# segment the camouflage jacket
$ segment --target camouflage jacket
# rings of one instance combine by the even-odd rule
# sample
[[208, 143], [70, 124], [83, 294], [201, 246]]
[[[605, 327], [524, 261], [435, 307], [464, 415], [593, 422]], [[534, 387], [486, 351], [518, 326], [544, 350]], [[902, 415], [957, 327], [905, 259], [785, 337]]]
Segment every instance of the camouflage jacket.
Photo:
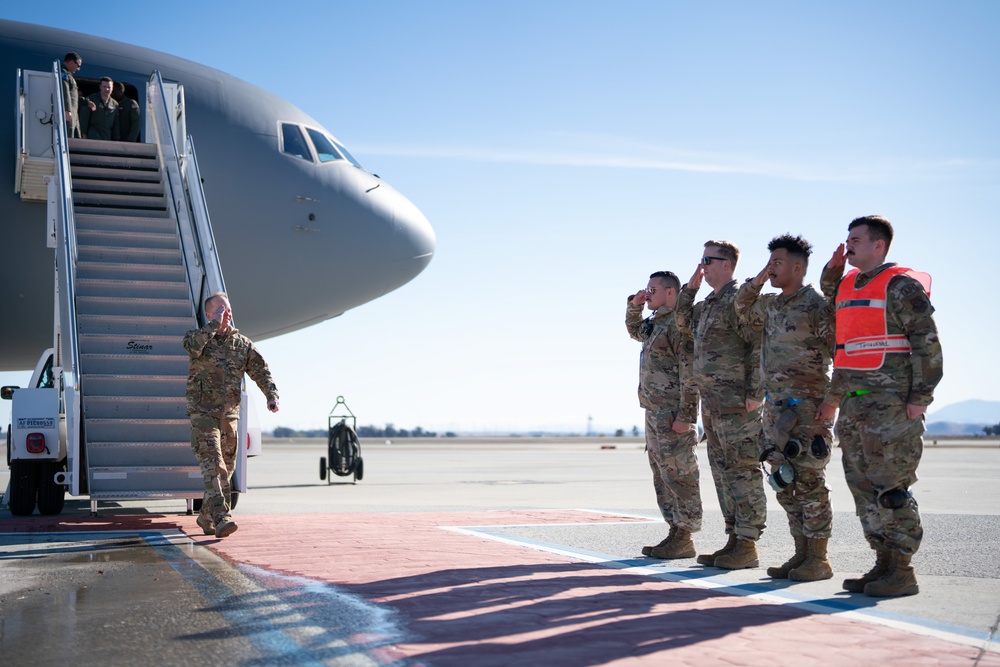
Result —
[[[876, 370], [834, 369], [831, 389], [825, 402], [836, 406], [845, 393], [859, 390], [870, 391], [878, 390], [899, 394], [907, 403], [924, 406], [932, 402], [934, 389], [943, 376], [943, 363], [942, 350], [933, 316], [934, 308], [919, 282], [908, 275], [898, 275], [890, 280], [887, 288], [886, 305], [886, 326], [888, 335], [905, 335], [911, 346], [910, 354], [900, 353], [886, 354], [882, 367]], [[844, 268], [831, 269], [825, 266], [821, 282], [824, 296], [835, 304], [836, 294], [843, 276]], [[857, 274], [855, 284], [862, 286], [896, 263], [885, 263], [869, 272]]]
[[239, 411], [241, 385], [244, 374], [248, 374], [269, 400], [278, 398], [277, 390], [265, 361], [250, 340], [234, 329], [224, 336], [216, 334], [221, 324], [215, 319], [200, 328], [189, 331], [184, 337], [183, 345], [190, 357], [187, 387], [187, 414], [202, 414], [236, 416]]
[[831, 363], [835, 342], [834, 309], [812, 285], [806, 285], [788, 297], [783, 294], [760, 294], [760, 289], [748, 280], [738, 290], [735, 302], [736, 313], [741, 322], [761, 332], [761, 379], [769, 400], [804, 399], [817, 404], [823, 400], [830, 386]]
[[674, 418], [687, 423], [695, 423], [697, 419], [698, 396], [697, 391], [690, 382], [693, 350], [693, 339], [679, 330], [672, 309], [661, 308], [648, 318], [642, 319], [643, 306], [634, 304], [629, 296], [625, 320], [629, 336], [643, 344], [640, 359], [640, 379], [638, 391], [640, 405], [647, 410], [672, 412]]
[[694, 340], [693, 381], [705, 406], [713, 408], [744, 408], [746, 399], [763, 400], [764, 394], [760, 381], [759, 363], [760, 359], [760, 334], [751, 327], [740, 323], [735, 312], [736, 281], [732, 280], [716, 292], [711, 292], [701, 303], [693, 303], [698, 290], [683, 286], [674, 312], [679, 327], [692, 335]]
[[71, 138], [80, 136], [80, 112], [79, 108], [80, 102], [79, 91], [77, 83], [73, 75], [63, 67], [61, 73], [64, 110], [72, 113], [72, 120], [67, 126], [67, 136]]

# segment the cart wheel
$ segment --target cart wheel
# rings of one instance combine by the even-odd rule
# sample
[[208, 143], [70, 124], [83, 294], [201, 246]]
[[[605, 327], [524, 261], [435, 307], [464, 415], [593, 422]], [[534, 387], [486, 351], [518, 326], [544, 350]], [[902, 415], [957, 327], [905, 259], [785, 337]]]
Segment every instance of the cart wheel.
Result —
[[360, 456], [356, 460], [356, 464], [354, 472], [355, 481], [359, 481], [363, 479], [363, 460]]
[[319, 475], [321, 480], [326, 480], [327, 476], [327, 461], [326, 457], [321, 457], [320, 462]]

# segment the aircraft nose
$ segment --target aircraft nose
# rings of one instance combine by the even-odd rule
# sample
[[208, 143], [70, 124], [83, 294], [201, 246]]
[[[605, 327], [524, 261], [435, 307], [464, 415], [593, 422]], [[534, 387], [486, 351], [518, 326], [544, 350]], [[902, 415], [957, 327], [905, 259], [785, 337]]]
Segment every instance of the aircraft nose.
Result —
[[414, 267], [414, 275], [420, 272], [430, 261], [435, 251], [436, 237], [433, 229], [424, 214], [407, 198], [390, 187], [390, 192], [382, 193], [382, 197], [388, 195], [392, 212], [393, 226], [393, 248], [397, 261], [409, 264]]

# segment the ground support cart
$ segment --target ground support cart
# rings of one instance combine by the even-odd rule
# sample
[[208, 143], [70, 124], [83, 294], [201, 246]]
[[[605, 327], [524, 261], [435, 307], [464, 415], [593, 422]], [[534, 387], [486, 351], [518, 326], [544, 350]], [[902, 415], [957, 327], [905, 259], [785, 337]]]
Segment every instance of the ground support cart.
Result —
[[361, 456], [360, 444], [356, 431], [356, 418], [346, 404], [343, 396], [338, 396], [336, 403], [328, 417], [328, 455], [320, 458], [320, 479], [332, 484], [334, 475], [338, 477], [347, 477], [353, 475], [355, 483], [363, 479], [363, 460]]

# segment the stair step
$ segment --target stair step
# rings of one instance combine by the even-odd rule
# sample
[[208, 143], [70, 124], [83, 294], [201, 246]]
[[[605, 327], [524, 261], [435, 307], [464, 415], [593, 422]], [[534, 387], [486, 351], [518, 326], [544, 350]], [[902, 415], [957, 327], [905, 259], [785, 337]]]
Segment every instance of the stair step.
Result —
[[155, 173], [159, 172], [159, 162], [155, 156], [151, 157], [124, 155], [74, 152], [70, 154], [71, 176], [73, 169], [85, 168], [113, 169], [140, 172]]
[[90, 500], [101, 501], [157, 500], [196, 498], [203, 498], [203, 486], [198, 489], [183, 489], [159, 491], [94, 491], [92, 487], [89, 494]]
[[190, 466], [90, 466], [89, 473], [91, 498], [107, 498], [110, 493], [141, 493], [143, 497], [154, 497], [150, 494], [177, 493], [188, 494], [199, 491], [203, 492], [203, 479], [198, 465]]
[[77, 242], [79, 247], [90, 246], [125, 248], [130, 247], [144, 249], [179, 249], [179, 241], [175, 230], [162, 233], [110, 230], [77, 230]]
[[186, 376], [106, 374], [82, 374], [81, 383], [84, 397], [91, 395], [97, 396], [158, 397], [186, 397]]
[[104, 246], [78, 246], [78, 261], [130, 264], [145, 264], [182, 265], [182, 256], [179, 249], [149, 248], [124, 248]]
[[108, 354], [80, 354], [81, 373], [91, 374], [132, 375], [171, 375], [186, 376], [189, 368], [189, 357], [185, 355]]
[[85, 432], [87, 441], [116, 442], [157, 441], [168, 442], [190, 440], [191, 427], [190, 420], [186, 418], [168, 419], [116, 419], [88, 418], [85, 422]]
[[134, 355], [158, 354], [175, 355], [187, 355], [182, 345], [182, 336], [134, 336], [118, 334], [82, 334], [79, 338], [79, 350], [81, 354], [111, 354]]
[[92, 261], [80, 259], [77, 265], [77, 280], [112, 280], [182, 282], [186, 287], [187, 279], [185, 268], [182, 264], [156, 264]]
[[150, 143], [122, 142], [106, 140], [97, 140], [77, 138], [70, 138], [68, 144], [71, 157], [85, 155], [113, 155], [132, 156], [155, 160], [158, 155], [158, 148], [156, 144]]
[[99, 180], [117, 181], [124, 180], [151, 183], [162, 183], [161, 177], [157, 164], [151, 165], [151, 168], [127, 168], [96, 166], [78, 164], [71, 166], [71, 175], [74, 188], [82, 181]]
[[194, 317], [190, 299], [153, 299], [125, 298], [98, 296], [78, 296], [77, 301], [77, 314], [97, 315], [145, 316]]
[[185, 441], [163, 442], [90, 442], [87, 445], [88, 458], [92, 465], [103, 466], [188, 466], [197, 465], [197, 460], [192, 450], [190, 440]]
[[79, 334], [117, 334], [154, 336], [169, 335], [182, 336], [192, 329], [196, 328], [196, 321], [192, 316], [184, 317], [125, 316], [107, 315], [87, 315], [79, 314], [77, 317]]
[[81, 179], [73, 179], [73, 190], [74, 204], [82, 194], [97, 195], [133, 195], [139, 197], [163, 197], [164, 193], [163, 185], [158, 182], [146, 182], [120, 179], [116, 180]]
[[117, 419], [186, 419], [186, 399], [182, 397], [132, 397], [110, 396], [83, 396], [83, 413], [86, 418]]
[[119, 298], [170, 299], [183, 299], [187, 302], [190, 298], [189, 289], [185, 283], [177, 281], [173, 282], [132, 280], [98, 279], [78, 279], [76, 283], [76, 292], [78, 297], [91, 296], [103, 296]]
[[85, 212], [97, 212], [97, 209], [113, 209], [122, 210], [126, 209], [136, 211], [142, 210], [159, 213], [166, 215], [167, 200], [162, 193], [155, 195], [127, 194], [121, 194], [105, 192], [88, 192], [84, 191], [78, 192], [74, 191], [73, 197], [74, 211]]
[[74, 206], [74, 216], [87, 215], [99, 216], [104, 215], [111, 217], [119, 217], [123, 216], [132, 217], [147, 217], [155, 219], [169, 219], [169, 214], [166, 209], [146, 208], [135, 208], [123, 207], [119, 208], [96, 206]]
[[136, 217], [120, 215], [85, 213], [77, 213], [74, 217], [78, 233], [83, 230], [90, 231], [110, 231], [134, 233], [164, 233], [177, 234], [177, 226], [175, 221], [168, 217], [158, 217], [140, 216]]

